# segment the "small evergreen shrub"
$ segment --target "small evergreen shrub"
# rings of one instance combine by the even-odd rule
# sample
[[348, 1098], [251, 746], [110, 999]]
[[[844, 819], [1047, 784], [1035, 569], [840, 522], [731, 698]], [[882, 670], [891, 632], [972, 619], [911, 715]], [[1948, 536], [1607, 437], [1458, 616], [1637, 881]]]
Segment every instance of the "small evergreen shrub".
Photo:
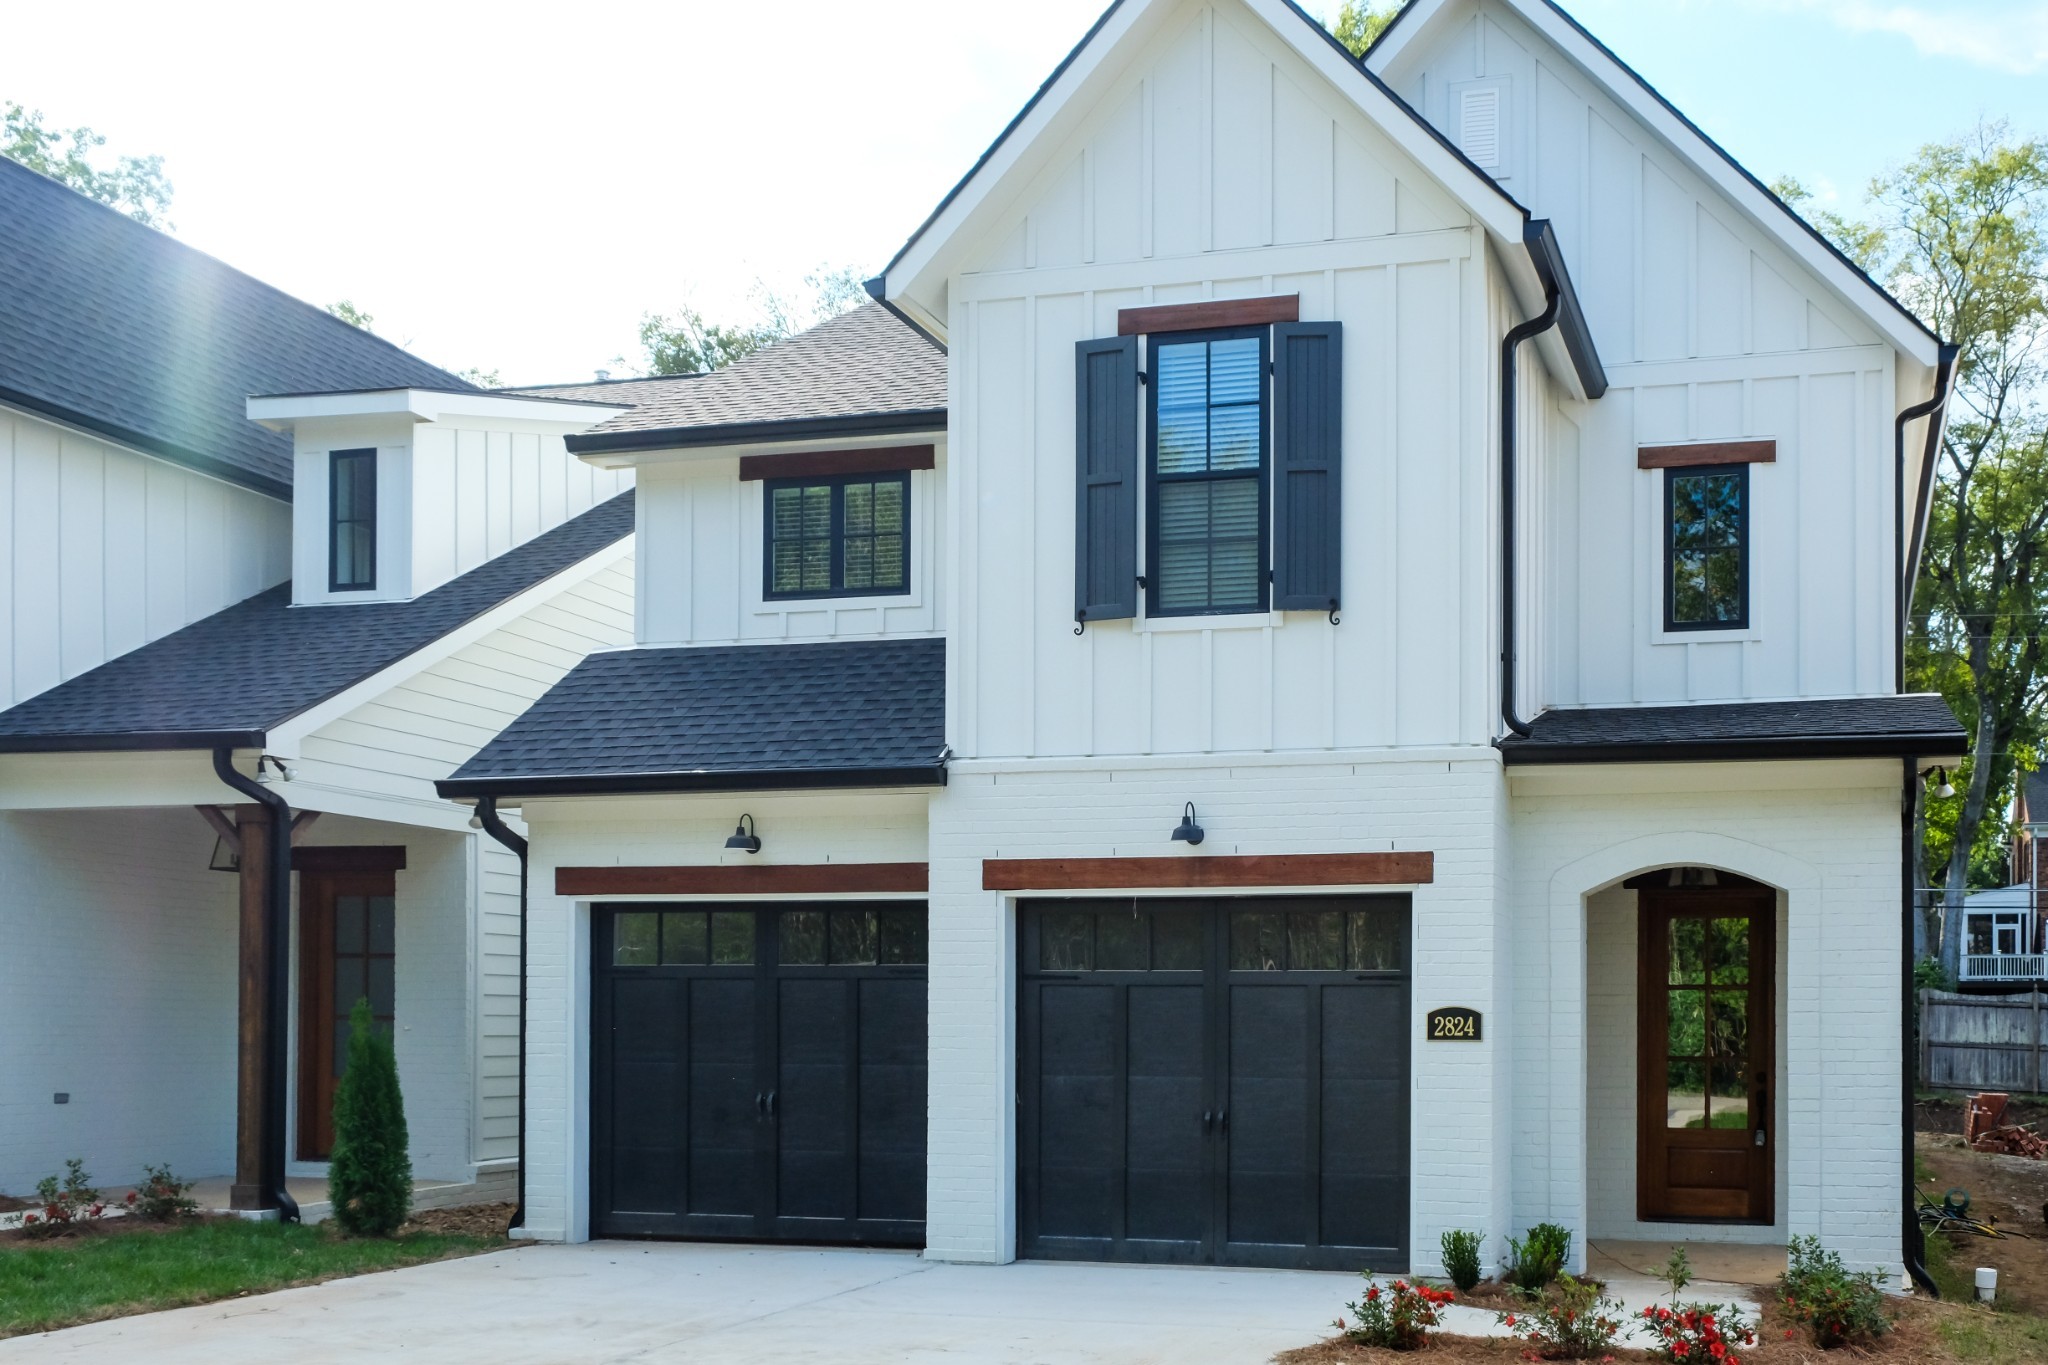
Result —
[[1440, 1243], [1442, 1263], [1447, 1276], [1459, 1291], [1469, 1293], [1478, 1283], [1481, 1277], [1481, 1249], [1483, 1241], [1483, 1233], [1456, 1229], [1443, 1232]]
[[1558, 1278], [1568, 1260], [1572, 1237], [1569, 1230], [1553, 1223], [1540, 1223], [1529, 1229], [1524, 1239], [1510, 1238], [1506, 1275], [1518, 1288], [1528, 1293], [1536, 1293]]
[[1533, 1291], [1525, 1291], [1526, 1305], [1519, 1310], [1497, 1313], [1497, 1321], [1526, 1344], [1532, 1359], [1585, 1359], [1609, 1356], [1623, 1327], [1623, 1304], [1602, 1295], [1598, 1286], [1565, 1274], [1558, 1276], [1555, 1296], [1541, 1298]]
[[1340, 1317], [1335, 1325], [1353, 1341], [1362, 1345], [1400, 1351], [1420, 1350], [1429, 1345], [1431, 1330], [1440, 1325], [1440, 1309], [1455, 1298], [1450, 1291], [1412, 1284], [1399, 1278], [1384, 1288], [1368, 1279], [1368, 1287], [1360, 1301], [1347, 1305], [1355, 1321], [1349, 1326]]
[[1789, 1250], [1788, 1268], [1779, 1285], [1790, 1315], [1808, 1327], [1816, 1346], [1826, 1349], [1871, 1341], [1888, 1331], [1891, 1324], [1884, 1311], [1881, 1272], [1848, 1273], [1839, 1253], [1825, 1250], [1817, 1236], [1793, 1237]]
[[126, 1196], [127, 1211], [133, 1216], [156, 1222], [168, 1222], [197, 1213], [197, 1202], [188, 1196], [193, 1182], [178, 1179], [167, 1164], [162, 1166], [145, 1165], [145, 1180]]
[[412, 1185], [408, 1138], [393, 1044], [389, 1036], [377, 1027], [367, 1000], [359, 1000], [351, 1013], [347, 1068], [337, 1088], [334, 1107], [335, 1137], [329, 1172], [329, 1190], [335, 1218], [346, 1232], [362, 1236], [391, 1236], [409, 1213]]
[[89, 1175], [83, 1170], [82, 1159], [73, 1158], [67, 1161], [65, 1175], [44, 1177], [37, 1185], [36, 1208], [24, 1214], [22, 1226], [25, 1235], [38, 1238], [55, 1236], [102, 1217], [105, 1210], [101, 1193], [92, 1186]]

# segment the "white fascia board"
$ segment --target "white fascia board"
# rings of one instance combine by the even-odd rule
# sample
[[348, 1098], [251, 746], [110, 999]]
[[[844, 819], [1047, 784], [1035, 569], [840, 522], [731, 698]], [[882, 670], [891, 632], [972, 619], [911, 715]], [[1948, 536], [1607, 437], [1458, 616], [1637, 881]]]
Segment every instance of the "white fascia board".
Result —
[[847, 451], [933, 444], [942, 455], [946, 444], [946, 432], [940, 429], [901, 433], [697, 446], [581, 453], [578, 458], [593, 467], [617, 470], [653, 465], [702, 463], [751, 456], [826, 451]]
[[[1750, 179], [1704, 133], [1679, 116], [1636, 75], [1545, 0], [1496, 0], [1533, 28], [1695, 170], [1878, 331], [1893, 347], [1930, 369], [1938, 362], [1938, 340], [1877, 286], [1816, 239], [1789, 210]], [[1369, 52], [1370, 65], [1378, 72], [1389, 72], [1443, 13], [1463, 0], [1414, 0], [1384, 40]]]
[[636, 536], [631, 533], [437, 638], [434, 642], [268, 729], [266, 752], [295, 759], [306, 737], [520, 617], [550, 599], [630, 556]]
[[[210, 752], [201, 750], [20, 753], [0, 755], [0, 810], [41, 810], [174, 807], [235, 804], [247, 800], [214, 775]], [[252, 772], [254, 751], [240, 750], [235, 766], [246, 774]], [[200, 818], [194, 813], [195, 831]]]
[[582, 431], [631, 410], [630, 406], [486, 393], [462, 393], [413, 388], [387, 390], [252, 396], [245, 401], [248, 418], [274, 431], [289, 432], [300, 419], [397, 415], [422, 424], [467, 418], [534, 423], [567, 431]]

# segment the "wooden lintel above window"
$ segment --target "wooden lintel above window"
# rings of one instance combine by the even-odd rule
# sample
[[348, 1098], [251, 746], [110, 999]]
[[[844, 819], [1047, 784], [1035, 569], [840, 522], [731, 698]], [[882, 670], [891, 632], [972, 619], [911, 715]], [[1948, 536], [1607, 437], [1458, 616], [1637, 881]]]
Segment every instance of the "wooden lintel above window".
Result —
[[740, 479], [744, 481], [933, 469], [935, 465], [935, 446], [931, 444], [885, 447], [806, 451], [744, 456], [740, 460]]
[[555, 894], [569, 896], [596, 896], [680, 894], [744, 895], [749, 894], [819, 894], [864, 892], [923, 893], [929, 888], [928, 864], [916, 863], [845, 863], [802, 865], [742, 865], [559, 867], [556, 871]]
[[1121, 336], [1201, 330], [1239, 326], [1252, 326], [1299, 321], [1299, 294], [1290, 294], [1119, 309], [1117, 317], [1117, 334]]
[[994, 859], [983, 860], [983, 889], [999, 891], [1035, 891], [1206, 888], [1222, 889], [1317, 886], [1426, 884], [1433, 881], [1433, 853], [1426, 851], [1335, 854], [1169, 856], [1137, 857]]
[[1639, 446], [1638, 451], [1638, 468], [1647, 469], [1749, 463], [1775, 462], [1776, 443], [1774, 439]]
[[291, 852], [291, 869], [298, 872], [391, 872], [405, 870], [407, 866], [407, 848], [403, 845], [377, 846], [323, 846], [295, 845]]

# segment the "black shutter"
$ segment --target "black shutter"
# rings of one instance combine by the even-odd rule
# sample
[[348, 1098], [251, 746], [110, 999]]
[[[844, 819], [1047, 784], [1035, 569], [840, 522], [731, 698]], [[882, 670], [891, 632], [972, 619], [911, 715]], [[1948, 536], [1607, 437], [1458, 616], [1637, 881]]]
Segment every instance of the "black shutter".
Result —
[[1341, 323], [1334, 322], [1276, 324], [1273, 438], [1274, 482], [1274, 609], [1336, 611], [1340, 604], [1341, 556]]
[[1084, 623], [1137, 615], [1138, 467], [1139, 456], [1138, 353], [1137, 337], [1119, 337], [1077, 342], [1076, 548], [1075, 569], [1076, 621]]

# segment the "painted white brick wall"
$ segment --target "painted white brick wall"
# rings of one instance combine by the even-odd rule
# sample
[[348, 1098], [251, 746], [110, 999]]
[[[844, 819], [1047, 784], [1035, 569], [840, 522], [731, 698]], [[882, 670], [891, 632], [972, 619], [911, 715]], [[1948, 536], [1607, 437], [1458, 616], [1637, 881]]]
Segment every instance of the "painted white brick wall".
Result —
[[[140, 1177], [142, 1164], [167, 1162], [183, 1176], [217, 1175], [232, 1170], [236, 1060], [236, 878], [206, 869], [215, 835], [189, 807], [150, 811], [9, 812], [0, 815], [0, 940], [5, 946], [6, 985], [0, 992], [0, 1191], [20, 1196], [75, 1156], [104, 1187], [122, 1186]], [[66, 1106], [52, 1103], [58, 1091], [71, 1095]]]

